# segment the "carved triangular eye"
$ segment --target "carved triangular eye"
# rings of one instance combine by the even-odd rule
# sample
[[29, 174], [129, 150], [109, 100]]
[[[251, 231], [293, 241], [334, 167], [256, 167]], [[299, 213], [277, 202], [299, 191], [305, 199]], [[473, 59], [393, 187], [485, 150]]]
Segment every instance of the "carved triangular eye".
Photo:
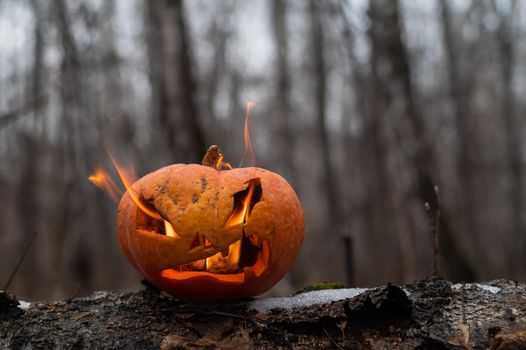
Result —
[[224, 227], [230, 227], [245, 223], [251, 211], [256, 203], [260, 202], [262, 198], [262, 194], [261, 181], [259, 178], [255, 178], [247, 181], [247, 188], [241, 191], [234, 194], [234, 207], [232, 213], [225, 223]]
[[200, 240], [199, 233], [196, 233], [195, 237], [190, 248], [194, 248], [200, 246], [201, 244]]

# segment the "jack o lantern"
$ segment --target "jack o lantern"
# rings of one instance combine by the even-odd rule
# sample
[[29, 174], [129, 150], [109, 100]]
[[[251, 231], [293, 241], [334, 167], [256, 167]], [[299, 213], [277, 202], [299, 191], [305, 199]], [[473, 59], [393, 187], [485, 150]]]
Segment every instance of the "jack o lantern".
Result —
[[177, 164], [164, 167], [141, 178], [131, 186], [122, 198], [118, 207], [117, 226], [118, 239], [125, 256], [138, 272], [154, 285], [178, 298], [193, 301], [227, 300], [258, 295], [271, 288], [286, 274], [298, 255], [304, 234], [304, 220], [301, 205], [294, 191], [285, 179], [273, 172], [255, 167], [223, 170], [223, 156], [218, 146], [211, 146], [201, 164]]

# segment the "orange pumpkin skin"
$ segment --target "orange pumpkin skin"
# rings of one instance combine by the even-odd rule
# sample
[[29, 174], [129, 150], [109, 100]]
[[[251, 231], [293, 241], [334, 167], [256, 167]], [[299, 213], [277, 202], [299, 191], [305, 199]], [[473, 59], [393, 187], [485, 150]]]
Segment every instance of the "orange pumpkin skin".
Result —
[[[285, 179], [275, 173], [256, 167], [219, 171], [208, 166], [176, 164], [158, 170], [145, 176], [131, 186], [141, 199], [150, 204], [175, 230], [177, 237], [170, 237], [148, 228], [149, 218], [140, 210], [127, 192], [120, 201], [117, 216], [117, 234], [122, 251], [134, 268], [154, 285], [178, 298], [197, 302], [234, 299], [258, 295], [271, 288], [287, 273], [298, 255], [304, 236], [304, 219], [301, 205], [294, 191]], [[242, 239], [243, 235], [257, 238], [259, 250], [255, 264], [241, 268], [243, 272], [231, 273], [215, 273], [203, 271], [180, 271], [179, 267], [229, 249], [229, 245]], [[240, 224], [230, 227], [224, 226], [234, 210], [234, 195], [245, 190], [251, 180], [260, 183], [260, 199], [253, 207], [244, 225]], [[207, 239], [213, 246], [193, 245], [196, 236]]]

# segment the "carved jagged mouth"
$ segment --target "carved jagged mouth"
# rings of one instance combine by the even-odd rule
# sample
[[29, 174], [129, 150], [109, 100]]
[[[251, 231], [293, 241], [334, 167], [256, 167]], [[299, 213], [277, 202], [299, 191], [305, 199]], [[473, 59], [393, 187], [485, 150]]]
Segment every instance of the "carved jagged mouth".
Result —
[[263, 241], [259, 248], [255, 262], [250, 266], [240, 268], [234, 272], [228, 273], [213, 272], [193, 269], [184, 270], [180, 269], [163, 269], [159, 274], [162, 278], [174, 281], [182, 281], [200, 277], [217, 279], [223, 282], [236, 283], [242, 283], [252, 279], [258, 278], [260, 276], [266, 271], [269, 263], [270, 251], [268, 241]]
[[188, 264], [178, 266], [173, 270], [182, 271], [199, 271], [215, 273], [232, 274], [243, 272], [243, 268], [253, 266], [256, 262], [261, 248], [261, 244], [253, 244], [249, 238], [243, 235], [241, 240], [236, 241], [229, 246], [227, 254], [221, 253], [222, 252], [214, 254], [204, 259], [201, 259]]
[[[247, 182], [247, 188], [233, 195], [234, 203], [232, 212], [222, 229], [234, 228], [243, 230], [241, 238], [227, 247], [216, 247], [204, 234], [196, 233], [188, 248], [188, 252], [201, 252], [200, 256], [204, 258], [174, 267], [172, 271], [205, 272], [219, 274], [238, 274], [248, 267], [252, 267], [266, 254], [262, 253], [264, 242], [255, 234], [248, 235], [245, 231], [246, 223], [255, 204], [262, 200], [262, 191], [260, 179], [253, 179]], [[137, 220], [138, 228], [147, 231], [180, 239], [180, 237], [167, 221], [163, 222], [143, 214], [139, 211]], [[186, 239], [182, 243], [190, 241]]]

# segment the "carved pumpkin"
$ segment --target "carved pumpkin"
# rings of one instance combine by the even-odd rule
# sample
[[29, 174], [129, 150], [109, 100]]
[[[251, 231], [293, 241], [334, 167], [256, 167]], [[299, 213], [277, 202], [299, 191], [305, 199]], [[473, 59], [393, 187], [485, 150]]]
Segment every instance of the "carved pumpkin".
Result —
[[267, 170], [255, 167], [220, 170], [222, 157], [219, 148], [211, 148], [202, 162], [208, 165], [176, 164], [162, 168], [143, 177], [132, 185], [132, 190], [125, 193], [119, 204], [117, 220], [119, 242], [126, 257], [136, 270], [154, 285], [179, 298], [195, 301], [204, 301], [233, 299], [257, 295], [266, 291], [279, 281], [288, 271], [298, 255], [303, 240], [304, 224], [303, 211], [294, 190], [281, 176]]

